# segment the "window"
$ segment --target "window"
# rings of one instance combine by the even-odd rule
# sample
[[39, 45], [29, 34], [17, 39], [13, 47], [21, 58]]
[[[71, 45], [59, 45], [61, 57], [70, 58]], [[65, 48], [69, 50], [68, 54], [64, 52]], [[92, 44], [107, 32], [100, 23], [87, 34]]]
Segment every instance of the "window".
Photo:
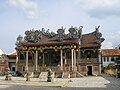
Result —
[[107, 62], [109, 62], [109, 57], [107, 57]]
[[91, 58], [91, 53], [89, 51], [87, 54], [87, 58]]
[[114, 61], [115, 60], [113, 56], [111, 59], [111, 61]]
[[15, 67], [12, 67], [12, 71], [15, 71]]
[[106, 61], [105, 57], [103, 57], [104, 63]]

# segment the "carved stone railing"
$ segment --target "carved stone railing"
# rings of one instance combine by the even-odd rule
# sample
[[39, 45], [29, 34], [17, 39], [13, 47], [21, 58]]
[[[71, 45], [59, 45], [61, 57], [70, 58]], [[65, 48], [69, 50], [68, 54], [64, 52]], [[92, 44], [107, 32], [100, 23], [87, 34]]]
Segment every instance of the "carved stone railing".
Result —
[[80, 63], [99, 63], [99, 59], [97, 58], [81, 58], [77, 61]]

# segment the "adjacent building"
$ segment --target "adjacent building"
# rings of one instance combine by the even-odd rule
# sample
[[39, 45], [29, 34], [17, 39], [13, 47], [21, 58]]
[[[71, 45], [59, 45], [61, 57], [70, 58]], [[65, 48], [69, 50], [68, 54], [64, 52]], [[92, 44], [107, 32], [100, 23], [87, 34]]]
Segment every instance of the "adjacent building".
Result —
[[120, 49], [103, 49], [102, 52], [102, 65], [103, 67], [107, 67], [110, 63], [115, 63], [118, 58], [120, 57]]
[[68, 29], [68, 33], [66, 35], [65, 32], [65, 28], [61, 27], [61, 28], [57, 30], [57, 33], [53, 32], [49, 32], [49, 30], [45, 31], [44, 27], [40, 30], [35, 30], [33, 29], [29, 31], [25, 31], [25, 36], [23, 37], [20, 35], [18, 36], [16, 44], [16, 49], [15, 47], [17, 54], [16, 58], [15, 69], [16, 71], [20, 71], [21, 73], [30, 72], [39, 73], [46, 70], [47, 68], [51, 68], [53, 72], [62, 71], [62, 72], [77, 73], [84, 75], [100, 75], [101, 73], [101, 57], [100, 50], [101, 44], [104, 40], [104, 38], [102, 38], [102, 34], [99, 31], [99, 26], [97, 27], [95, 27], [95, 31], [87, 34], [82, 34], [82, 29], [83, 27], [81, 26], [78, 28], [72, 26]]
[[8, 58], [8, 63], [10, 71], [14, 71], [12, 72], [16, 71], [16, 51], [15, 51], [5, 56]]
[[8, 67], [8, 60], [5, 55], [3, 51], [0, 49], [0, 75], [4, 75], [5, 72], [7, 67]]

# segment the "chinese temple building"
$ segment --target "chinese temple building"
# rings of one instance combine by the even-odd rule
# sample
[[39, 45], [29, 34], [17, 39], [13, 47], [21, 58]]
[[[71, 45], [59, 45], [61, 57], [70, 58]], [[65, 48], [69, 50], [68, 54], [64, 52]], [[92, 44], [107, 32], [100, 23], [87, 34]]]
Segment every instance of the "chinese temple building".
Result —
[[34, 29], [25, 32], [25, 36], [23, 37], [20, 35], [18, 36], [16, 44], [17, 57], [16, 58], [16, 71], [19, 71], [23, 73], [27, 71], [36, 73], [35, 72], [39, 73], [46, 70], [48, 68], [52, 69], [53, 72], [57, 72], [59, 71], [73, 73], [78, 73], [82, 75], [100, 75], [101, 73], [101, 57], [100, 50], [101, 44], [104, 40], [104, 38], [102, 38], [102, 34], [99, 31], [99, 26], [97, 27], [95, 27], [95, 31], [91, 33], [87, 34], [82, 34], [82, 30], [83, 26], [78, 27], [80, 28], [74, 27], [73, 26], [68, 29], [69, 34], [65, 34], [65, 28], [61, 27], [61, 28], [57, 30], [57, 33], [53, 32], [49, 32], [49, 30], [45, 31], [44, 27], [40, 30], [34, 30]]

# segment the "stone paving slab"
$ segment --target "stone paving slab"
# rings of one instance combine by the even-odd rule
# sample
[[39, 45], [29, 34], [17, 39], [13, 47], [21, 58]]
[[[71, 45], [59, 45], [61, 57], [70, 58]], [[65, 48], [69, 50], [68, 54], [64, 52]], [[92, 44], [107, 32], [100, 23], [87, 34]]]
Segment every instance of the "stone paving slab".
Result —
[[12, 77], [12, 80], [11, 81], [7, 81], [6, 82], [5, 77], [0, 77], [0, 85], [6, 85], [19, 86], [35, 86], [48, 87], [63, 87], [68, 83], [68, 79], [64, 79], [56, 78], [52, 81], [54, 82], [40, 81], [40, 79], [38, 78], [31, 78], [30, 81], [26, 81], [26, 78], [20, 77]]
[[107, 89], [105, 88], [112, 90], [120, 90], [120, 78], [117, 78], [109, 76], [104, 75], [102, 76], [96, 76], [98, 77], [92, 76], [80, 78], [71, 78], [72, 82], [69, 82], [70, 80], [71, 79], [55, 78], [53, 82], [40, 81], [40, 79], [38, 78], [31, 78], [31, 81], [26, 81], [25, 82], [26, 78], [20, 77], [12, 77], [12, 80], [11, 81], [7, 81], [3, 80], [6, 78], [4, 77], [0, 77], [0, 85], [5, 85], [20, 86], [30, 86], [35, 87], [33, 86], [37, 87], [35, 86], [40, 87], [63, 87], [76, 88], [74, 87], [79, 88], [91, 88], [91, 90], [96, 89], [96, 88], [99, 89]]
[[96, 76], [98, 77], [92, 76], [80, 78], [74, 78], [70, 79], [73, 81], [71, 82], [69, 82], [67, 86], [68, 87], [74, 87], [89, 88], [116, 88], [120, 90], [120, 78], [117, 78], [106, 75], [102, 75], [104, 76]]
[[68, 87], [101, 87], [105, 88], [107, 83], [108, 85], [110, 82], [106, 80], [102, 77], [85, 77], [83, 78], [72, 78], [72, 83], [71, 81], [68, 85]]

